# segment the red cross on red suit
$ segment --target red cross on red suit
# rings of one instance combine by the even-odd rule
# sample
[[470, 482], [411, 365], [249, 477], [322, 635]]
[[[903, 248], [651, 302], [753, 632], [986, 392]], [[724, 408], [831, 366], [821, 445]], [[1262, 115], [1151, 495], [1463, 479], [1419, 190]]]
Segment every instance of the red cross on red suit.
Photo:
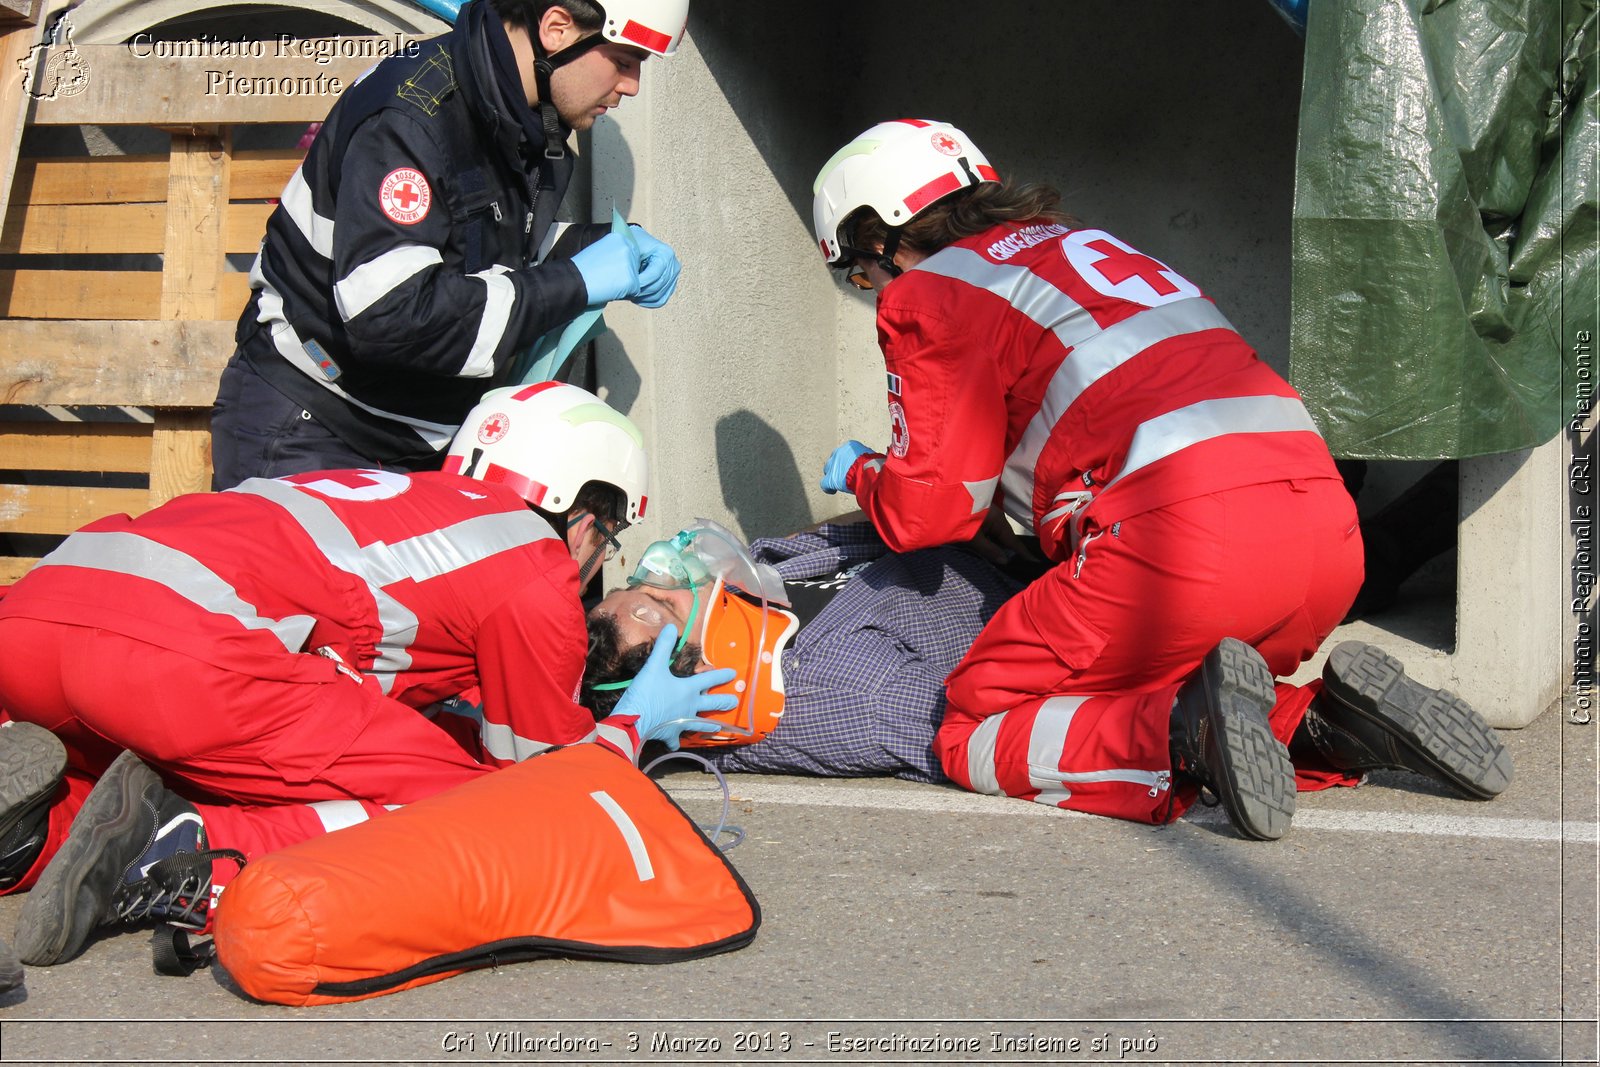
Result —
[[1121, 248], [1104, 239], [1088, 242], [1085, 247], [1103, 254], [1104, 258], [1094, 263], [1095, 268], [1113, 285], [1117, 285], [1136, 275], [1147, 283], [1158, 295], [1165, 296], [1180, 291], [1164, 274], [1169, 269], [1159, 262], [1140, 253]]

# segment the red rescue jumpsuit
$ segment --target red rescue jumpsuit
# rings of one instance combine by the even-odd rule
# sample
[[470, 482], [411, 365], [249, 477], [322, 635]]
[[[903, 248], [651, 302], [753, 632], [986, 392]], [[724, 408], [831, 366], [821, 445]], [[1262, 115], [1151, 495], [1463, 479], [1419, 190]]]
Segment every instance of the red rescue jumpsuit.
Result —
[[[249, 858], [436, 793], [554, 746], [595, 740], [631, 759], [639, 743], [632, 717], [612, 717], [599, 725], [575, 700], [587, 648], [576, 566], [560, 536], [509, 489], [450, 474], [340, 471], [250, 480], [225, 493], [184, 496], [138, 518], [108, 516], [73, 535], [12, 587], [0, 604], [0, 707], [57, 733], [69, 749], [69, 780], [58, 795], [45, 852], [17, 889], [30, 886], [60, 843], [90, 784], [122, 748], [133, 749], [200, 809], [209, 847], [238, 849]], [[482, 712], [418, 713], [476, 686]]]
[[[1195, 284], [1104, 231], [1037, 224], [996, 227], [933, 254], [881, 291], [876, 322], [887, 367], [892, 440], [888, 456], [860, 456], [847, 483], [887, 543], [901, 551], [972, 538], [993, 502], [1034, 533], [1057, 567], [1001, 608], [948, 679], [948, 709], [935, 745], [946, 772], [965, 788], [1157, 823], [1182, 813], [1196, 793], [1189, 785], [1172, 794], [1168, 717], [1178, 688], [1222, 637], [1239, 637], [1257, 648], [1276, 675], [1292, 674], [1339, 622], [1361, 584], [1362, 554], [1355, 510], [1319, 433], [1292, 387], [1263, 363]], [[1287, 743], [1317, 688], [1279, 685], [1274, 734]], [[1301, 789], [1348, 780], [1328, 768], [1298, 768]]]

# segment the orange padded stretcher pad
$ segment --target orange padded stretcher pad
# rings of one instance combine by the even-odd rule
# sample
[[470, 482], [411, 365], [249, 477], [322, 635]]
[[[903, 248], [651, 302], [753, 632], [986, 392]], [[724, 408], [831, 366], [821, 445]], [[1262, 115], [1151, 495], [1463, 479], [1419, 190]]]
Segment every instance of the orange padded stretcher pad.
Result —
[[634, 766], [593, 744], [583, 744], [548, 753], [372, 820], [301, 843], [253, 862], [222, 892], [213, 924], [218, 959], [245, 992], [263, 1001], [299, 1005], [357, 1000], [431, 982], [477, 967], [553, 956], [665, 963], [740, 948], [752, 941], [760, 921], [759, 907], [737, 872], [661, 789]]

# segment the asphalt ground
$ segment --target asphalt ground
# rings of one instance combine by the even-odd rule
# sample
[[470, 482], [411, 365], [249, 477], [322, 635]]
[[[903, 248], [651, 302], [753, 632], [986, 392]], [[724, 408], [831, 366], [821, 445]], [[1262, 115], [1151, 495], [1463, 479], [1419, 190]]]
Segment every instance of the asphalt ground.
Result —
[[[1301, 796], [1293, 830], [1275, 844], [1237, 839], [1219, 812], [1199, 809], [1171, 827], [1153, 828], [906, 782], [734, 776], [733, 819], [747, 835], [730, 856], [760, 901], [764, 925], [746, 950], [665, 966], [547, 960], [500, 967], [356, 1004], [300, 1009], [253, 1003], [216, 969], [186, 979], [153, 977], [145, 932], [99, 939], [73, 962], [29, 970], [24, 988], [0, 996], [0, 1063], [950, 1063], [1593, 1063], [1597, 1061], [1597, 731], [1548, 713], [1526, 729], [1503, 734], [1517, 764], [1513, 787], [1491, 803], [1456, 800], [1417, 776], [1381, 771], [1362, 787]], [[685, 769], [662, 780], [694, 816], [714, 822], [721, 798], [709, 776]], [[12, 929], [20, 901], [0, 898], [0, 931]]]

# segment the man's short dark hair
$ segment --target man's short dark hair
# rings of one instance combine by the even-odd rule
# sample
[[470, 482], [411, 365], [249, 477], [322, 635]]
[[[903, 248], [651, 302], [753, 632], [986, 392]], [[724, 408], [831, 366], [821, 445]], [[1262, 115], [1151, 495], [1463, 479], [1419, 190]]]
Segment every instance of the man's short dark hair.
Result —
[[527, 30], [536, 25], [550, 7], [560, 7], [566, 10], [581, 29], [588, 31], [597, 31], [602, 27], [605, 17], [603, 8], [590, 0], [490, 0], [492, 9], [504, 23]]
[[[587, 615], [588, 647], [585, 670], [578, 703], [590, 710], [597, 722], [613, 712], [625, 689], [595, 690], [593, 686], [634, 678], [650, 655], [654, 643], [640, 643], [624, 648], [620, 628], [612, 614], [595, 607]], [[701, 647], [690, 642], [676, 653], [670, 666], [673, 674], [683, 677], [693, 674], [701, 659]]]
[[568, 514], [577, 511], [587, 511], [605, 522], [608, 528], [626, 518], [626, 500], [622, 491], [608, 483], [595, 481], [585, 483], [576, 495]]

